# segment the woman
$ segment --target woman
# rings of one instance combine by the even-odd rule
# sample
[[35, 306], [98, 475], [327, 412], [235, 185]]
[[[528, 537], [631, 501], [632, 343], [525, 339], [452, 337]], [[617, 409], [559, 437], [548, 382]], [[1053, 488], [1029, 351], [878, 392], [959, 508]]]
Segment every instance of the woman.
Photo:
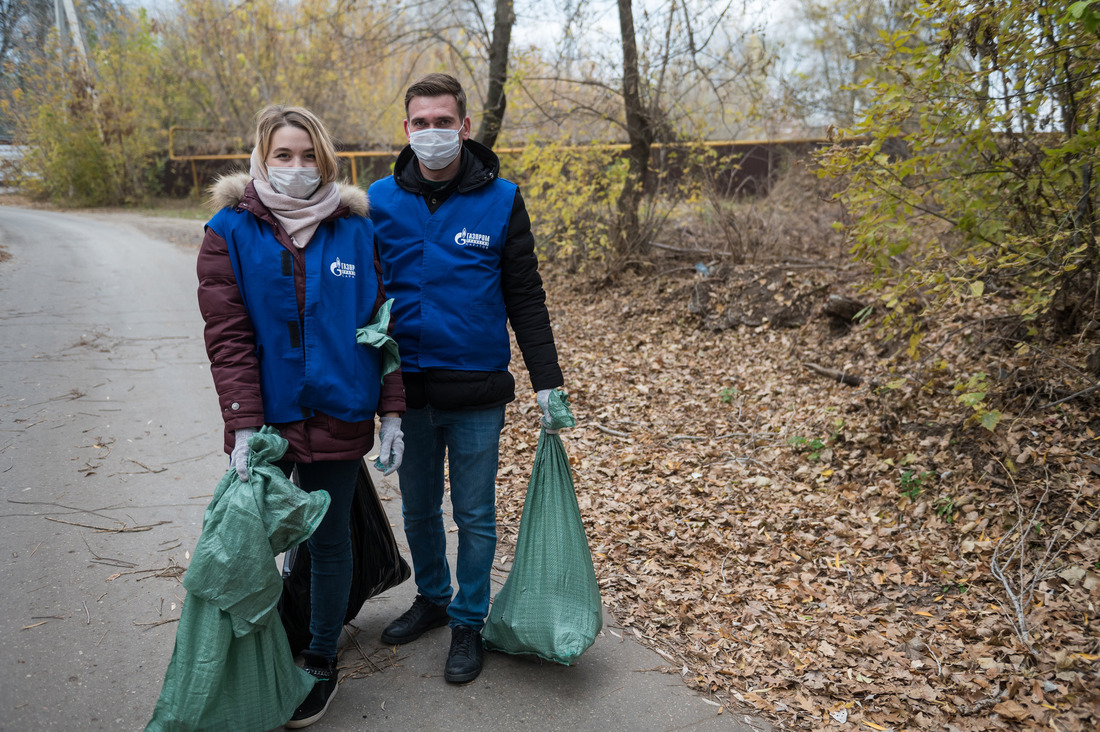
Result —
[[386, 300], [364, 191], [336, 181], [338, 163], [331, 138], [320, 120], [306, 109], [271, 105], [259, 113], [250, 173], [222, 177], [212, 189], [212, 202], [219, 210], [208, 223], [198, 259], [199, 303], [205, 323], [205, 342], [225, 424], [225, 447], [242, 481], [248, 481], [249, 438], [264, 424], [275, 426], [290, 445], [279, 466], [288, 476], [295, 467], [305, 491], [327, 490], [333, 499], [327, 514], [308, 542], [311, 558], [311, 645], [302, 653], [306, 670], [318, 680], [286, 727], [306, 727], [322, 717], [337, 688], [337, 644], [347, 607], [352, 567], [349, 514], [361, 459], [373, 447], [374, 413], [380, 414], [380, 459], [387, 475], [399, 467], [403, 448], [400, 421], [406, 405], [399, 371], [382, 375], [378, 350], [356, 343], [356, 329], [366, 326]]

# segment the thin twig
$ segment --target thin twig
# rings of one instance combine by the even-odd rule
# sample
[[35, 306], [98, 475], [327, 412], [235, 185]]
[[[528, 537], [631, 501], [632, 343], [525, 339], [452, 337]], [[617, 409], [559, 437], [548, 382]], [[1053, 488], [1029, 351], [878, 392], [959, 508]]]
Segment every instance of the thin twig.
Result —
[[827, 368], [806, 361], [803, 365], [809, 370], [815, 373], [832, 379], [838, 382], [851, 386], [858, 386], [863, 382], [860, 377], [841, 371]]
[[81, 534], [81, 537], [93, 558], [94, 563], [100, 563], [121, 568], [125, 568], [130, 569], [137, 566], [136, 564], [129, 562], [125, 560], [103, 557], [99, 555], [92, 549], [85, 536]]
[[179, 621], [179, 618], [171, 618], [169, 619], [165, 619], [149, 623], [144, 623], [134, 622], [134, 625], [138, 627], [144, 627], [149, 628], [156, 627], [162, 625]]
[[127, 458], [128, 461], [136, 464], [145, 469], [146, 472], [157, 474], [155, 473], [165, 472], [168, 468], [161, 467], [157, 469], [151, 468], [136, 460], [129, 458]]
[[1041, 411], [1063, 403], [1078, 397], [1100, 390], [1100, 384], [1097, 384], [1063, 398], [1040, 407]]
[[628, 433], [620, 432], [606, 427], [598, 423], [595, 423], [596, 428], [601, 431], [605, 433], [616, 437], [625, 438], [629, 438], [630, 436]]
[[[1092, 510], [1079, 529], [1059, 543], [1058, 537], [1066, 527], [1081, 497], [1079, 492], [1062, 515], [1060, 523], [1052, 530], [1041, 557], [1028, 561], [1029, 536], [1034, 527], [1041, 525], [1041, 512], [1051, 493], [1051, 480], [1048, 473], [1045, 480], [1043, 493], [1029, 515], [1025, 517], [1018, 486], [1011, 473], [1002, 465], [1003, 469], [1011, 482], [1017, 513], [1016, 521], [997, 543], [990, 564], [990, 571], [1006, 591], [1008, 607], [998, 599], [1018, 638], [1032, 655], [1038, 655], [1031, 641], [1027, 618], [1027, 613], [1031, 606], [1038, 586], [1053, 573], [1052, 566], [1070, 544], [1077, 539], [1091, 520], [1100, 514], [1100, 505]], [[1017, 577], [1012, 577], [1008, 571], [1016, 563]], [[1006, 553], [1006, 544], [1014, 538], [1015, 542]]]
[[66, 521], [46, 516], [44, 520], [86, 528], [92, 529], [100, 533], [132, 533], [149, 531], [153, 527], [169, 523], [171, 522], [165, 520], [148, 525], [127, 527], [124, 523], [120, 528], [113, 528], [101, 527], [82, 523]]

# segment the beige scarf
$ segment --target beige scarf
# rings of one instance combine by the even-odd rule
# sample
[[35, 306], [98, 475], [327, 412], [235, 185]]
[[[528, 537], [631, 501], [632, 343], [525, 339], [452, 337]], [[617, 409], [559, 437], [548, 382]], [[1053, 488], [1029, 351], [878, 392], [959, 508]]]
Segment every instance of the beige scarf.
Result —
[[268, 208], [291, 238], [294, 245], [300, 249], [304, 249], [311, 239], [320, 223], [330, 216], [340, 206], [341, 198], [338, 186], [331, 182], [323, 184], [307, 199], [299, 199], [279, 193], [270, 184], [265, 165], [260, 161], [258, 150], [254, 148], [251, 155], [250, 172], [258, 196], [263, 204]]

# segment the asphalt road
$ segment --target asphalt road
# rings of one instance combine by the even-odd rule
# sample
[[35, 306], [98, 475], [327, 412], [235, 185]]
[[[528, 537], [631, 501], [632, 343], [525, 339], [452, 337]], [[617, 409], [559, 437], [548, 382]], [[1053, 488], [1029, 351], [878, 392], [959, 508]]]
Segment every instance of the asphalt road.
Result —
[[[184, 592], [179, 582], [201, 529], [203, 511], [228, 461], [221, 448], [220, 418], [202, 341], [202, 323], [195, 304], [194, 249], [151, 238], [122, 219], [0, 207], [0, 244], [12, 257], [0, 263], [0, 611], [0, 730], [140, 730], [151, 715], [171, 653]], [[341, 662], [345, 679], [327, 716], [311, 729], [464, 730], [760, 730], [768, 726], [694, 693], [681, 682], [676, 662], [642, 646], [606, 615], [604, 632], [573, 667], [490, 653], [483, 674], [472, 685], [452, 686], [441, 679], [449, 635], [443, 628], [395, 650], [378, 643], [380, 628], [409, 605], [416, 591], [411, 581], [369, 602], [347, 632]], [[376, 478], [399, 540], [403, 544], [396, 481]], [[498, 589], [507, 573], [503, 565], [495, 578]]]

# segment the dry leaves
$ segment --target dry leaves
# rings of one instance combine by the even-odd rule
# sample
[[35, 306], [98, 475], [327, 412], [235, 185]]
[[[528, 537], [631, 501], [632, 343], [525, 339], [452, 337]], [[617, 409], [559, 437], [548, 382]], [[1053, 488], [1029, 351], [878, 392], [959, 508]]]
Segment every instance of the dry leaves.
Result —
[[[687, 307], [699, 282], [691, 276], [639, 279], [593, 294], [549, 274], [547, 291], [577, 429], [563, 433], [605, 603], [617, 618], [688, 668], [687, 681], [702, 690], [743, 702], [787, 729], [1095, 729], [1100, 721], [1100, 528], [1090, 515], [1100, 500], [1094, 444], [1100, 424], [1091, 398], [1072, 400], [1051, 411], [1033, 408], [1043, 383], [1055, 381], [1064, 392], [1075, 386], [1056, 363], [1085, 363], [1082, 344], [1048, 345], [1050, 358], [1027, 361], [971, 346], [983, 333], [978, 313], [966, 313], [964, 338], [959, 323], [929, 324], [929, 342], [943, 338], [934, 359], [915, 365], [888, 358], [899, 346], [878, 342], [863, 328], [840, 334], [819, 316], [791, 329], [739, 326], [710, 331]], [[1023, 508], [1033, 507], [1046, 486], [1053, 489], [1032, 543], [1038, 551], [1053, 537], [1066, 544], [1025, 610], [1037, 657], [1029, 653], [1006, 618], [1006, 592], [989, 571], [996, 545], [1017, 519], [1016, 490]], [[514, 540], [537, 436], [534, 399], [523, 397], [513, 404], [503, 439], [499, 522], [504, 543]], [[952, 382], [964, 371], [1003, 368], [1004, 421], [995, 436], [966, 422], [968, 412], [953, 399]], [[784, 302], [810, 292], [824, 304], [834, 272], [797, 271], [784, 274]], [[807, 361], [887, 382], [903, 378], [908, 385], [883, 394], [868, 378], [854, 389], [804, 370]], [[710, 281], [709, 306], [740, 307]]]

